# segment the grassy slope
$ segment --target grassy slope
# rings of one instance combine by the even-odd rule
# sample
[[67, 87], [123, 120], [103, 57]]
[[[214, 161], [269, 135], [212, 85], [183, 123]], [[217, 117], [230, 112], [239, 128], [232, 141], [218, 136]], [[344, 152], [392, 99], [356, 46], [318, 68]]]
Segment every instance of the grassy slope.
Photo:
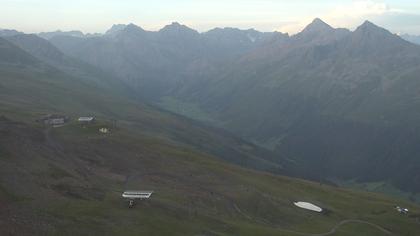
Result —
[[[351, 219], [365, 220], [381, 226], [397, 235], [416, 235], [420, 233], [415, 214], [420, 212], [420, 208], [409, 203], [374, 194], [350, 191], [310, 182], [253, 171], [230, 165], [202, 153], [176, 146], [148, 136], [139, 136], [120, 128], [107, 135], [98, 134], [96, 126], [86, 128], [73, 124], [46, 132], [42, 129], [2, 120], [2, 148], [7, 154], [0, 159], [2, 187], [1, 195], [8, 196], [5, 204], [15, 212], [15, 221], [8, 224], [3, 230], [21, 230], [20, 227], [31, 227], [40, 234], [81, 235], [266, 235], [298, 235], [290, 232], [319, 233], [327, 232], [342, 220]], [[124, 189], [153, 189], [155, 193], [150, 201], [141, 203], [133, 209], [128, 209], [120, 195]], [[373, 228], [355, 223], [342, 226], [335, 235], [382, 235]], [[291, 203], [297, 200], [311, 201], [329, 210], [326, 214], [313, 213], [295, 208]], [[411, 208], [411, 216], [401, 216], [393, 209], [393, 205], [402, 205]]]
[[[21, 121], [32, 123], [38, 118], [49, 113], [67, 114], [73, 120], [79, 116], [93, 115], [105, 120], [118, 119], [118, 125], [139, 133], [145, 133], [173, 142], [206, 151], [235, 163], [247, 166], [253, 166], [264, 169], [281, 169], [279, 161], [275, 163], [269, 160], [279, 159], [254, 145], [245, 142], [225, 132], [202, 126], [187, 119], [171, 114], [163, 112], [137, 101], [122, 85], [113, 83], [111, 88], [102, 86], [103, 84], [112, 84], [103, 80], [99, 87], [96, 77], [91, 80], [87, 78], [80, 79], [51, 68], [41, 70], [30, 67], [0, 65], [0, 114], [7, 114], [8, 117]], [[267, 160], [261, 160], [258, 156], [265, 156]]]

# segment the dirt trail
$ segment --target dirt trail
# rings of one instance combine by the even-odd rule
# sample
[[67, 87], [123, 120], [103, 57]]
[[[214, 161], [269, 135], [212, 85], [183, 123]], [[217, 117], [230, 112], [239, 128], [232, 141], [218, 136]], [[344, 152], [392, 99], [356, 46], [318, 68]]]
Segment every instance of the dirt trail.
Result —
[[373, 223], [368, 222], [368, 221], [359, 220], [355, 220], [347, 219], [349, 220], [345, 220], [341, 221], [334, 226], [331, 230], [325, 233], [313, 234], [300, 232], [288, 230], [278, 229], [281, 230], [283, 232], [287, 232], [298, 235], [307, 236], [327, 236], [335, 234], [340, 227], [344, 225], [352, 223], [365, 224], [375, 228], [380, 231], [387, 235], [394, 235], [393, 233], [382, 227]]
[[[346, 219], [348, 220], [343, 220], [337, 223], [330, 231], [323, 233], [313, 234], [309, 233], [305, 233], [291, 230], [287, 230], [280, 228], [277, 230], [287, 233], [304, 236], [329, 236], [335, 234], [341, 226], [348, 224], [354, 223], [361, 224], [365, 224], [377, 229], [387, 235], [394, 235], [393, 233], [386, 229], [376, 224], [367, 221], [351, 219]], [[236, 211], [247, 218], [251, 220], [256, 220], [246, 214], [242, 211], [240, 209], [234, 202], [233, 205]]]

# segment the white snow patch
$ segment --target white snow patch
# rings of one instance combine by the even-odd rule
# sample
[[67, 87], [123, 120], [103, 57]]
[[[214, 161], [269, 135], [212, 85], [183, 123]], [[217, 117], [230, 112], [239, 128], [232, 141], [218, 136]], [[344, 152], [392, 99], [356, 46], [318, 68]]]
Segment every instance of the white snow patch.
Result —
[[322, 212], [322, 208], [319, 207], [311, 203], [305, 202], [294, 202], [294, 205], [300, 208], [301, 208], [317, 212]]

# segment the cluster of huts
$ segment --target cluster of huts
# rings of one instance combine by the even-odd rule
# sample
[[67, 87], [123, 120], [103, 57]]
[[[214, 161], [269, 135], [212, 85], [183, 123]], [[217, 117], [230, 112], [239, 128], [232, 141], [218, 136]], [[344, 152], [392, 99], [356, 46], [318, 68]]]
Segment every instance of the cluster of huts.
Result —
[[[37, 122], [41, 123], [48, 126], [59, 127], [63, 126], [64, 125], [68, 122], [70, 121], [69, 117], [63, 115], [53, 114], [49, 114], [37, 120]], [[96, 122], [96, 118], [92, 116], [87, 116], [85, 117], [80, 117], [77, 119], [78, 123], [84, 126], [95, 123]], [[110, 129], [106, 127], [101, 127], [99, 130], [100, 133], [106, 134], [110, 132]], [[117, 121], [113, 120], [114, 127], [116, 127], [116, 122]]]

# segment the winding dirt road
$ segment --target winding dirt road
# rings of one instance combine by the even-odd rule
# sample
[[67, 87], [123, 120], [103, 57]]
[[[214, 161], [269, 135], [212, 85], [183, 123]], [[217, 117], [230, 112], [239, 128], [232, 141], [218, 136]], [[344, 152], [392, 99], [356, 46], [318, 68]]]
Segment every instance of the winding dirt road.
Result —
[[[290, 230], [286, 230], [281, 228], [276, 228], [280, 231], [286, 233], [290, 233], [295, 235], [308, 236], [329, 236], [335, 234], [341, 226], [352, 223], [363, 224], [368, 225], [378, 230], [387, 235], [394, 235], [393, 233], [386, 229], [376, 224], [367, 221], [352, 219], [346, 219], [348, 220], [343, 220], [339, 222], [329, 231], [324, 233], [320, 233], [316, 234], [306, 233]], [[234, 202], [233, 205], [236, 211], [241, 214], [247, 218], [251, 220], [256, 220], [251, 217], [247, 215], [243, 212], [240, 209]]]
[[316, 234], [312, 234], [294, 231], [288, 230], [279, 229], [280, 231], [285, 232], [291, 233], [296, 235], [309, 236], [327, 236], [335, 234], [340, 227], [344, 225], [352, 223], [365, 224], [373, 227], [387, 235], [394, 235], [393, 233], [384, 228], [380, 226], [366, 221], [360, 220], [354, 220], [348, 219], [350, 220], [345, 220], [341, 221], [337, 224], [329, 231], [325, 233]]

